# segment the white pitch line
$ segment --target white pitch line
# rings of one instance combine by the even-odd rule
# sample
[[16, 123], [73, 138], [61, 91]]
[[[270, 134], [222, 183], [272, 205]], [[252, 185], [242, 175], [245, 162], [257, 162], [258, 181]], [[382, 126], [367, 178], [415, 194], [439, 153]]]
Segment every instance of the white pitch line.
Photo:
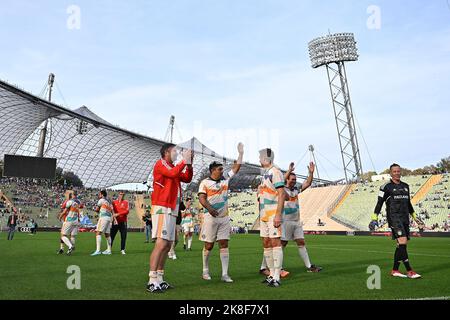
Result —
[[427, 297], [419, 298], [415, 298], [399, 299], [402, 300], [450, 300], [450, 296], [445, 296], [441, 297]]
[[[356, 249], [344, 248], [329, 247], [325, 247], [318, 245], [308, 245], [307, 243], [307, 247], [312, 247], [322, 249], [332, 250], [349, 251], [355, 251], [364, 252], [375, 253], [392, 254], [392, 252], [383, 251], [365, 250]], [[409, 252], [410, 255], [415, 256], [423, 256], [436, 257], [449, 258], [450, 260], [450, 256], [441, 255], [437, 255], [420, 253], [413, 253]]]

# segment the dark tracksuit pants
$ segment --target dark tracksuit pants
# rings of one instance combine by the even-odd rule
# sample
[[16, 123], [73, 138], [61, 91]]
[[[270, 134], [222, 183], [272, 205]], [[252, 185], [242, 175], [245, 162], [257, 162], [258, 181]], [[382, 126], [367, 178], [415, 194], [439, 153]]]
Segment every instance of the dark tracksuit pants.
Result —
[[121, 250], [125, 250], [127, 233], [127, 223], [125, 222], [121, 222], [117, 224], [113, 224], [111, 228], [111, 245], [112, 247], [113, 243], [118, 231], [120, 231], [121, 239]]

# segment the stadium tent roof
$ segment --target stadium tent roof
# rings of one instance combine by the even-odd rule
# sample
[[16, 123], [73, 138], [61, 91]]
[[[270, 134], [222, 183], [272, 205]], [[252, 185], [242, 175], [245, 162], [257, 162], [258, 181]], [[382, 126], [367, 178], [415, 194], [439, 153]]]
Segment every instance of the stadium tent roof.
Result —
[[[0, 80], [0, 155], [9, 154], [32, 156], [36, 156], [41, 128], [44, 122], [48, 119], [48, 126], [46, 142], [43, 156], [57, 159], [57, 166], [66, 171], [71, 171], [78, 175], [87, 187], [108, 187], [125, 183], [142, 183], [152, 177], [153, 164], [160, 158], [159, 148], [166, 142], [129, 131], [113, 125], [100, 117], [84, 106], [75, 110], [70, 110], [45, 100]], [[201, 143], [196, 137], [178, 145], [182, 148], [191, 148], [195, 151], [194, 164], [194, 179], [187, 189], [196, 190], [201, 179], [208, 175], [208, 166], [214, 160], [222, 162], [228, 170], [234, 161], [219, 155]], [[260, 166], [246, 163], [242, 166], [240, 174], [229, 184], [231, 189], [245, 189], [254, 184], [260, 173]]]

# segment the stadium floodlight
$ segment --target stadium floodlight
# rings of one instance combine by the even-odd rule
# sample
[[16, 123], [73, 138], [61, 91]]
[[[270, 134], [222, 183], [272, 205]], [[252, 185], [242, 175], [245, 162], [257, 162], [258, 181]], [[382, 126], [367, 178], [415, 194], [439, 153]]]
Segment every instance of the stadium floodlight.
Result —
[[358, 61], [358, 56], [356, 44], [353, 33], [336, 33], [314, 39], [308, 43], [311, 64], [313, 68], [317, 68], [321, 66], [326, 66], [330, 90], [334, 111], [341, 153], [346, 182], [357, 179], [360, 180], [363, 173], [358, 142], [356, 132], [345, 67], [344, 61]]

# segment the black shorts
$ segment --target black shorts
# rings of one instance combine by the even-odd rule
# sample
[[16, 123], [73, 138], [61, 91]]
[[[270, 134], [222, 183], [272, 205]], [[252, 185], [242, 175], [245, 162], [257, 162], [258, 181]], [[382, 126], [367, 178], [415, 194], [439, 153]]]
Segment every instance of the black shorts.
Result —
[[390, 225], [390, 227], [392, 231], [392, 239], [395, 240], [401, 237], [407, 237], [408, 241], [410, 238], [410, 232], [409, 223], [405, 223], [399, 222]]

